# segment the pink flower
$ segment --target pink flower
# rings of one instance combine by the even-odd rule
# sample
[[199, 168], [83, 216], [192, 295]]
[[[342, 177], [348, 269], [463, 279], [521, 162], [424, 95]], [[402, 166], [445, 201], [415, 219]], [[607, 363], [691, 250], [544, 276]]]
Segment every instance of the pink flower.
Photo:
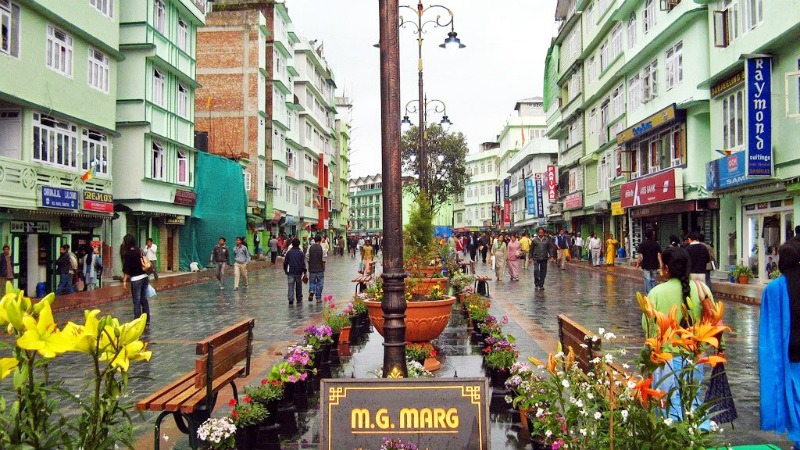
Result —
[[300, 380], [304, 381], [306, 380], [308, 375], [306, 374], [308, 373], [302, 373], [300, 376]]
[[288, 377], [288, 381], [292, 383], [294, 383], [298, 381], [297, 377], [294, 375], [289, 375]]
[[552, 450], [556, 450], [560, 449], [563, 445], [564, 444], [563, 440], [561, 440], [559, 439], [558, 441], [552, 444], [551, 448]]
[[262, 379], [261, 381], [261, 385], [264, 385], [268, 383], [268, 379], [264, 378], [266, 379]]

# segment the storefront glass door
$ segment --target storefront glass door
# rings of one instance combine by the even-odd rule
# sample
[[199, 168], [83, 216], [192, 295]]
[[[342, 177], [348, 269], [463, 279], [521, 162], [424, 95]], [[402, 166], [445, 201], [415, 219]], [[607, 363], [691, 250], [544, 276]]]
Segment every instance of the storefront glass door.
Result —
[[748, 265], [760, 282], [767, 283], [776, 276], [779, 259], [778, 252], [780, 245], [793, 236], [793, 217], [791, 208], [781, 207], [759, 213], [746, 215], [744, 243], [744, 253], [747, 259], [744, 263]]

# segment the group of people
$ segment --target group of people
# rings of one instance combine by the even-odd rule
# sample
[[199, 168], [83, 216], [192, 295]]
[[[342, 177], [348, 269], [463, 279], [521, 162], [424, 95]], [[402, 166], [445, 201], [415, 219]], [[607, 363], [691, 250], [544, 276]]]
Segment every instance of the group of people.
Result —
[[271, 235], [267, 245], [269, 250], [271, 263], [275, 265], [278, 256], [285, 256], [293, 246], [292, 243], [296, 238], [300, 243], [300, 247], [304, 253], [307, 252], [310, 246], [315, 239], [320, 239], [319, 243], [324, 250], [326, 255], [332, 250], [334, 255], [344, 255], [345, 242], [345, 238], [340, 235], [334, 237], [331, 244], [327, 236], [322, 235], [312, 239], [310, 244], [308, 236], [303, 236], [302, 240], [293, 235], [287, 235], [283, 233], [276, 235]]
[[98, 246], [91, 246], [87, 249], [79, 249], [78, 254], [73, 253], [70, 249], [70, 245], [61, 245], [59, 258], [55, 261], [56, 271], [59, 277], [59, 281], [55, 291], [56, 295], [71, 294], [78, 291], [90, 291], [94, 289], [99, 285], [103, 269], [102, 257]]
[[284, 257], [283, 267], [288, 283], [288, 304], [294, 304], [295, 300], [300, 304], [303, 299], [303, 283], [309, 283], [308, 298], [309, 303], [316, 299], [317, 303], [322, 301], [322, 292], [324, 285], [324, 279], [328, 250], [321, 244], [326, 238], [322, 236], [312, 237], [310, 246], [306, 249], [302, 249], [300, 239], [293, 238]]

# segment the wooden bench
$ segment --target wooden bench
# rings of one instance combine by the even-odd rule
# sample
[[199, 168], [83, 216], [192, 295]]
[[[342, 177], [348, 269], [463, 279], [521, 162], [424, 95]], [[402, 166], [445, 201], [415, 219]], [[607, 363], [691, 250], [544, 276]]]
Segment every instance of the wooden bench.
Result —
[[570, 347], [573, 349], [578, 366], [585, 372], [589, 372], [592, 367], [591, 360], [600, 354], [601, 348], [601, 337], [597, 335], [597, 339], [591, 340], [594, 334], [586, 328], [563, 314], [557, 315], [559, 327], [559, 340], [563, 353], [568, 353]]
[[475, 276], [475, 292], [486, 296], [490, 296], [489, 291], [489, 285], [488, 281], [492, 278], [488, 276]]
[[167, 416], [172, 414], [179, 429], [184, 433], [188, 434], [191, 448], [198, 449], [197, 429], [212, 413], [219, 391], [227, 385], [232, 387], [234, 398], [238, 400], [238, 393], [234, 379], [249, 375], [252, 350], [254, 319], [248, 318], [209, 337], [196, 343], [196, 353], [195, 368], [161, 389], [136, 403], [135, 408], [139, 411], [160, 411], [155, 423], [154, 440], [154, 449], [159, 450], [161, 421]]
[[356, 283], [355, 290], [356, 295], [367, 289], [367, 285], [373, 282], [375, 278], [372, 273], [374, 266], [374, 262], [366, 264], [363, 274], [361, 274], [352, 280], [352, 282]]

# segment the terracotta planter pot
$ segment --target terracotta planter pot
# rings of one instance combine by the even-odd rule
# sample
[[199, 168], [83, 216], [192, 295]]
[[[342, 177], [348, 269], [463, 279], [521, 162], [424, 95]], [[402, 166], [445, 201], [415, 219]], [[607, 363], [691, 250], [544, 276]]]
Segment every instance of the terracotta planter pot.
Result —
[[749, 277], [746, 275], [739, 275], [738, 278], [738, 283], [743, 284], [749, 284]]
[[[427, 342], [438, 337], [448, 324], [451, 314], [451, 306], [455, 301], [455, 297], [446, 297], [442, 300], [414, 302], [407, 303], [406, 316], [406, 341], [413, 342]], [[383, 336], [383, 326], [384, 320], [380, 302], [374, 301], [366, 301], [370, 320], [377, 331]]]
[[415, 275], [420, 275], [426, 277], [432, 277], [436, 273], [442, 270], [442, 266], [413, 266], [410, 271]]
[[411, 284], [410, 291], [412, 294], [425, 295], [429, 294], [434, 286], [439, 286], [440, 292], [444, 293], [447, 286], [448, 280], [447, 278], [407, 278], [407, 282]]
[[350, 325], [342, 328], [340, 334], [338, 342], [338, 344], [349, 344], [350, 340], [351, 329]]

